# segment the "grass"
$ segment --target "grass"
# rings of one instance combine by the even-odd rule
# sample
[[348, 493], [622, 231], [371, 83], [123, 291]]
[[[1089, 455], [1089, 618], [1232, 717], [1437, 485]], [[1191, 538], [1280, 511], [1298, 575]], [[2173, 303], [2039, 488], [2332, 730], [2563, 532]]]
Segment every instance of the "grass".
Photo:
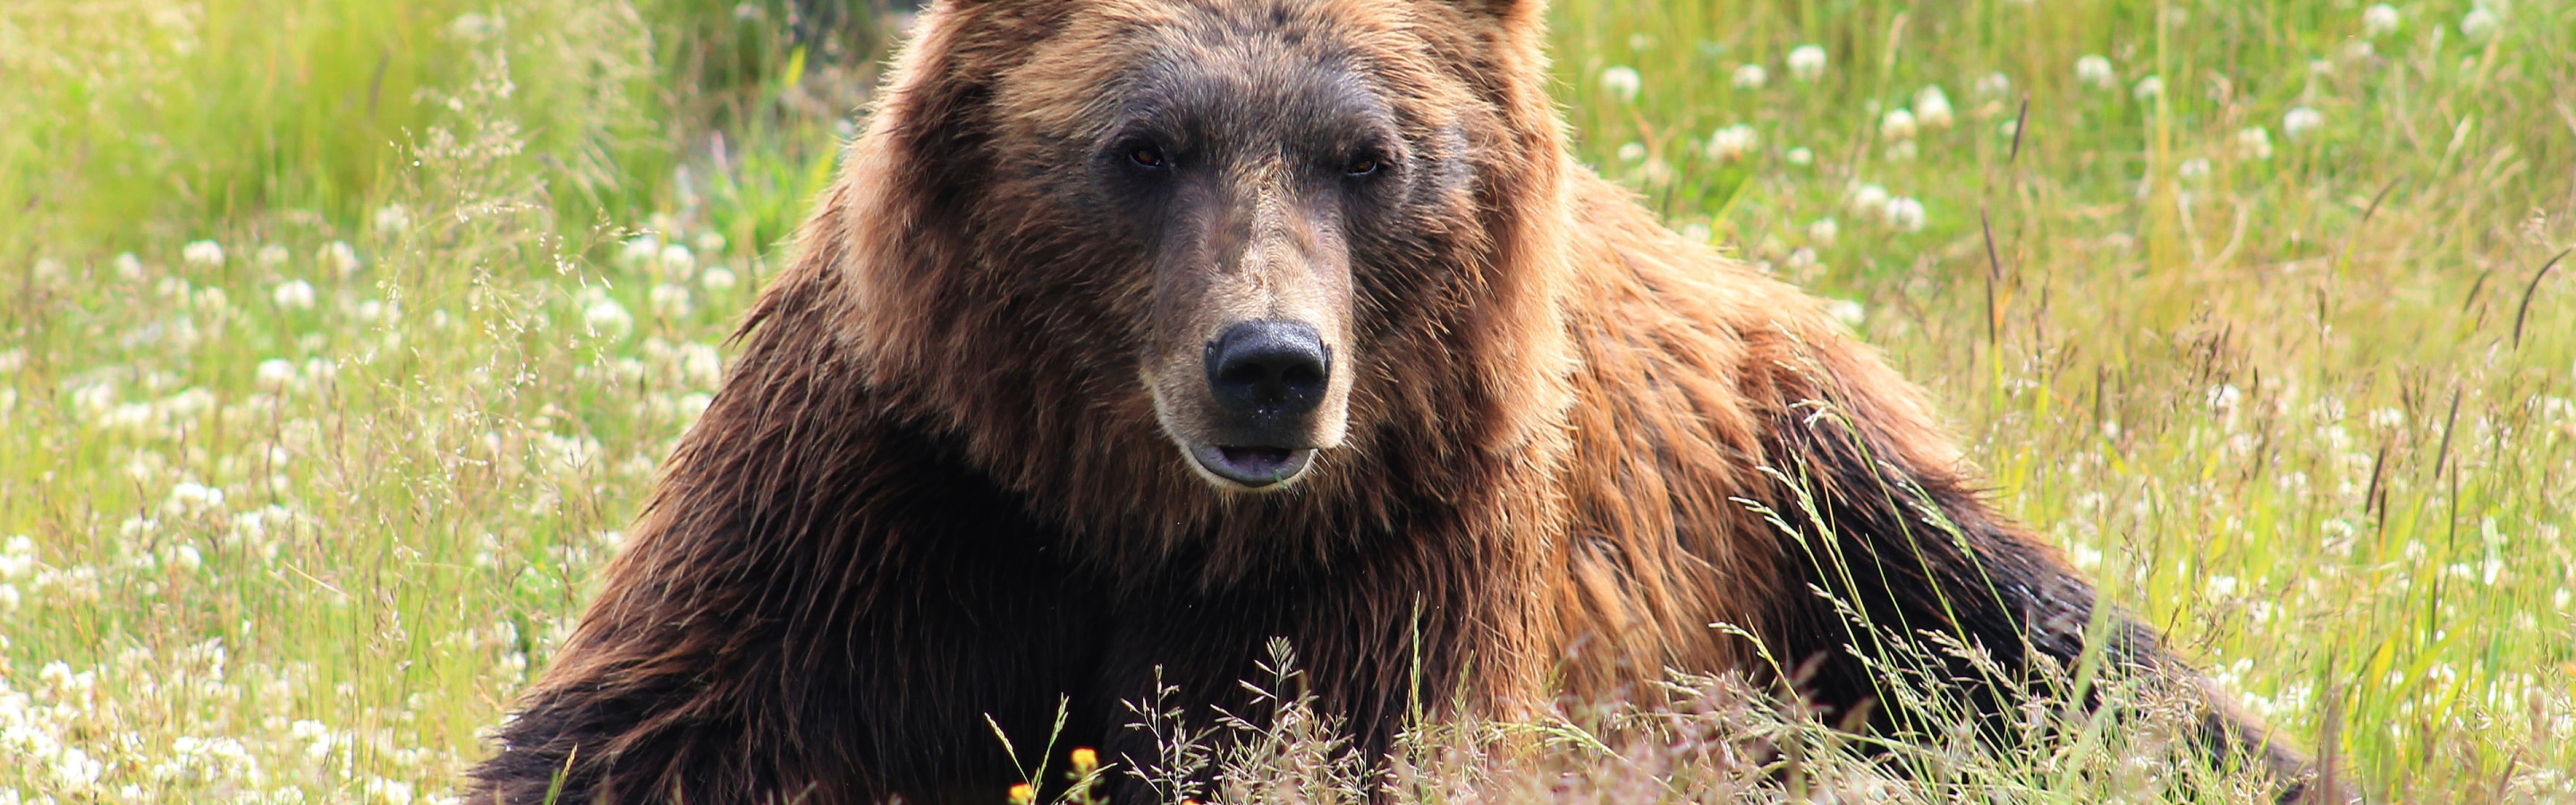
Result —
[[[0, 7], [0, 500], [0, 801], [445, 801], [485, 729], [563, 635], [658, 461], [715, 387], [727, 333], [821, 181], [871, 71], [810, 60], [777, 32], [789, 5], [627, 0], [368, 3], [133, 0]], [[2576, 282], [2561, 255], [2576, 233], [2576, 6], [2548, 1], [2397, 3], [2392, 27], [2354, 2], [1816, 2], [1565, 0], [1554, 10], [1561, 93], [1584, 157], [1672, 219], [1831, 298], [1949, 413], [2005, 509], [2035, 525], [2262, 714], [2299, 736], [2321, 736], [2348, 774], [2386, 801], [2576, 801]], [[1723, 680], [1681, 680], [1711, 704], [1693, 718], [1616, 733], [1705, 738], [1623, 745], [1548, 723], [1423, 731], [1399, 771], [1409, 798], [1755, 798], [1868, 789], [1827, 758], [1837, 737], [1769, 712]], [[2175, 786], [2145, 739], [2094, 736], [2021, 759], [1962, 755], [1919, 798], [2224, 800], [2225, 785]], [[1250, 744], [1347, 788], [1295, 718], [1273, 718]], [[1818, 744], [1810, 771], [1767, 783], [1747, 746]], [[1497, 737], [1548, 758], [1517, 779], [1475, 770]], [[1238, 771], [1228, 799], [1294, 798], [1294, 780]], [[1807, 44], [1826, 56], [1813, 74], [1792, 66]]]

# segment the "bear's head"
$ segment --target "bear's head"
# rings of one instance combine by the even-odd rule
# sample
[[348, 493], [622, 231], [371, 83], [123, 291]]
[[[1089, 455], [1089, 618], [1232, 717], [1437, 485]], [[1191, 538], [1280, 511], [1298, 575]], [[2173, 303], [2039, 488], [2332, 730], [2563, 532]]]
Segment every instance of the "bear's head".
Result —
[[757, 324], [793, 299], [837, 299], [836, 342], [857, 355], [862, 379], [882, 399], [925, 428], [955, 437], [973, 463], [1082, 527], [1201, 529], [1218, 513], [1256, 506], [1287, 517], [1333, 512], [1388, 521], [1395, 486], [1491, 487], [1467, 476], [1517, 462], [1564, 396], [1565, 352], [1557, 298], [1564, 284], [1564, 155], [1559, 123], [1546, 95], [1539, 2], [1455, 0], [948, 0], [926, 11], [822, 213], [801, 237], [804, 256], [755, 311]]

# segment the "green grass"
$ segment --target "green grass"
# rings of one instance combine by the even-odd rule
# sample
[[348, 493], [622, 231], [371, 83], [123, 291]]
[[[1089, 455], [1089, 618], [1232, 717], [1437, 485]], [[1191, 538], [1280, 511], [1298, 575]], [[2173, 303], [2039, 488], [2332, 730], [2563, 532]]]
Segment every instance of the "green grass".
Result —
[[[0, 6], [0, 488], [0, 801], [402, 801], [440, 796], [573, 617], [659, 460], [714, 386], [722, 340], [821, 182], [869, 71], [808, 66], [775, 32], [786, 5], [611, 0], [371, 3], [137, 0]], [[2371, 35], [2353, 2], [1563, 2], [1555, 10], [1561, 92], [1584, 158], [1692, 231], [1835, 299], [1942, 403], [2007, 510], [2035, 525], [2262, 714], [2302, 737], [2326, 732], [2349, 773], [2391, 802], [2576, 800], [2576, 267], [2541, 270], [2576, 234], [2576, 5], [2399, 3], [2396, 28]], [[1986, 796], [2018, 786], [2190, 799], [2127, 776], [2052, 777], [2038, 763], [1969, 765]], [[1949, 126], [1920, 115], [1910, 138], [1883, 124], [1935, 84], [1950, 102]], [[1892, 222], [1869, 188], [1920, 204], [1920, 227]], [[1757, 143], [1739, 157], [1713, 154], [1708, 142], [1741, 123]], [[1812, 43], [1827, 55], [1820, 75], [1795, 75], [1789, 53]], [[2085, 55], [2104, 58], [2109, 87], [2078, 77]], [[1602, 76], [1614, 66], [1636, 71], [1633, 100]], [[1768, 73], [1759, 87], [1733, 83], [1744, 63]], [[1662, 772], [1653, 796], [1691, 789]], [[1539, 744], [1579, 743], [1541, 724]]]

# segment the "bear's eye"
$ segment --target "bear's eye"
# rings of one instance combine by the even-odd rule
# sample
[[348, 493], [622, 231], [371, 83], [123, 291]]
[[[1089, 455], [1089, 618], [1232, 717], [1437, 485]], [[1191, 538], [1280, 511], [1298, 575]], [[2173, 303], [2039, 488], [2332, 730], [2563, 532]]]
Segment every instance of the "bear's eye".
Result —
[[1379, 157], [1372, 155], [1364, 155], [1354, 158], [1344, 166], [1344, 170], [1347, 175], [1355, 177], [1368, 176], [1378, 173], [1384, 166], [1382, 161]]
[[1128, 159], [1135, 165], [1145, 168], [1160, 168], [1166, 166], [1166, 159], [1160, 150], [1154, 146], [1147, 145], [1134, 147], [1128, 154]]

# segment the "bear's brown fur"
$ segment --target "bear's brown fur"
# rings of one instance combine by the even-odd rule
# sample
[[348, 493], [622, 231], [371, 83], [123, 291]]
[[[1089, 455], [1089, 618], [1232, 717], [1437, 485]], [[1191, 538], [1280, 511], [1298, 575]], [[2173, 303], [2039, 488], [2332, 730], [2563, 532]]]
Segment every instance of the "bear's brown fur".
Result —
[[[1464, 692], [1427, 703], [1505, 717], [1557, 696], [1631, 696], [1665, 669], [1760, 672], [1753, 643], [1709, 624], [1741, 624], [1829, 707], [1864, 708], [1874, 691], [1821, 587], [1904, 634], [1939, 629], [1982, 644], [2007, 666], [2080, 652], [2094, 594], [2055, 554], [1982, 503], [1916, 391], [1798, 291], [1669, 232], [1629, 196], [1569, 160], [1547, 86], [1540, 2], [1526, 0], [950, 0], [926, 12], [843, 170], [742, 328], [743, 351], [721, 393], [680, 446], [592, 609], [499, 734], [499, 754], [475, 770], [477, 800], [533, 804], [560, 778], [567, 802], [993, 800], [1015, 777], [985, 717], [1017, 736], [1045, 735], [1061, 695], [1071, 702], [1066, 741], [1132, 750], [1123, 702], [1149, 700], [1158, 676], [1196, 704], [1235, 705], [1267, 638], [1288, 637], [1326, 706], [1372, 751], [1386, 747], [1420, 690]], [[1173, 444], [1189, 427], [1157, 387], [1157, 328], [1174, 279], [1214, 277], [1195, 247], [1253, 266], [1252, 239], [1326, 280], [1316, 294], [1341, 413], [1301, 477], [1259, 490], [1213, 484]], [[1210, 180], [1206, 204], [1132, 213], [1117, 183], [1172, 181], [1162, 150], [1094, 156], [1132, 96], [1230, 109], [1198, 123], [1263, 135], [1330, 127], [1342, 100], [1389, 139], [1324, 185], [1278, 179], [1290, 162]], [[1289, 224], [1233, 223], [1248, 175], [1315, 199]], [[2300, 762], [2214, 702], [2210, 735], [2297, 776]], [[2112, 656], [2172, 668], [2152, 634], [2113, 614]], [[1204, 212], [1211, 223], [1186, 243], [1149, 232]]]

